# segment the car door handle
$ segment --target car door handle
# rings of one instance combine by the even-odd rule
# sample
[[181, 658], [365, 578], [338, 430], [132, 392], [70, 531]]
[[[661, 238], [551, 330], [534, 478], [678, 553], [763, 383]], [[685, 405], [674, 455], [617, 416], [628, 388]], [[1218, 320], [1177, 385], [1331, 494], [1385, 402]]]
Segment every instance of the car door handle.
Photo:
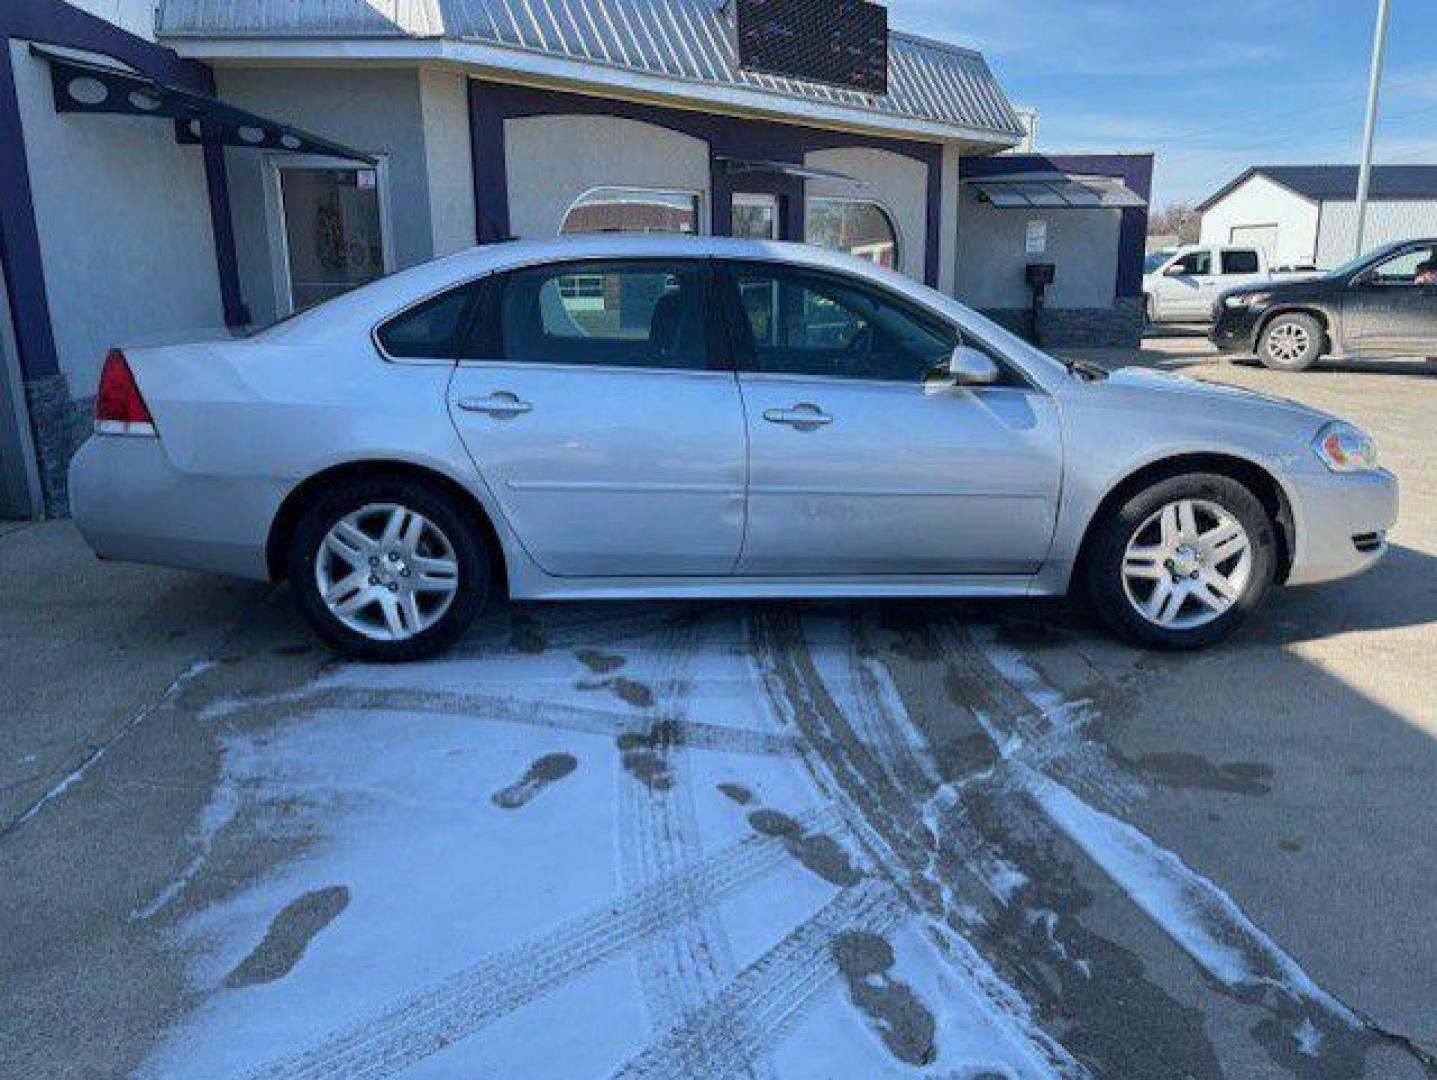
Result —
[[833, 418], [822, 411], [818, 406], [808, 403], [802, 403], [787, 409], [777, 409], [769, 410], [764, 413], [764, 419], [771, 423], [791, 426], [798, 430], [813, 430], [833, 424]]
[[521, 399], [515, 394], [505, 391], [495, 393], [484, 399], [470, 398], [461, 399], [458, 403], [458, 407], [465, 412], [486, 414], [496, 418], [516, 417], [533, 411], [533, 405]]

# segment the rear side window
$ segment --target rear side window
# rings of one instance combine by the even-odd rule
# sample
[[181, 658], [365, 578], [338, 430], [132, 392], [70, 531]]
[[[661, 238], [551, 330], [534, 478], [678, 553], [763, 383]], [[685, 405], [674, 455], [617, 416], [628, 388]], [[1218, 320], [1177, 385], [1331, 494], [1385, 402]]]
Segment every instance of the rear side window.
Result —
[[1226, 275], [1239, 274], [1253, 274], [1259, 272], [1259, 262], [1258, 253], [1253, 250], [1230, 250], [1222, 252], [1222, 273]]
[[508, 361], [659, 369], [706, 370], [710, 365], [705, 269], [700, 263], [636, 260], [572, 263], [517, 271], [506, 278], [499, 314], [504, 358]]
[[464, 343], [480, 290], [477, 284], [470, 283], [439, 295], [421, 303], [384, 324], [377, 333], [380, 345], [390, 357], [404, 359], [460, 359], [465, 353]]

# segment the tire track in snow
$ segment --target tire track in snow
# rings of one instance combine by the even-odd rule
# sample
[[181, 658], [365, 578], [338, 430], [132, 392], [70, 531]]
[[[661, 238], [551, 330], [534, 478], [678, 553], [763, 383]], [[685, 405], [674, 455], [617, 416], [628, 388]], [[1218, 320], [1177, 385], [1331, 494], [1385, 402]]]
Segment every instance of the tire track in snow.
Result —
[[[323, 711], [410, 713], [465, 717], [481, 721], [556, 729], [609, 737], [646, 735], [653, 725], [642, 716], [620, 710], [483, 694], [390, 687], [351, 687], [337, 686], [306, 690], [218, 704], [203, 714], [206, 720], [232, 717], [239, 713], [280, 714], [289, 717]], [[684, 747], [763, 756], [795, 757], [799, 754], [796, 740], [786, 735], [728, 727], [689, 720], [675, 722], [670, 738]]]
[[[714, 907], [686, 896], [673, 924], [637, 944], [634, 957], [652, 1033], [657, 1035], [681, 1024], [733, 978], [734, 963], [728, 937]], [[621, 776], [618, 789], [620, 877], [625, 889], [636, 889], [671, 875], [675, 869], [696, 860], [701, 849], [692, 780], [684, 747], [665, 742], [656, 749], [672, 782], [661, 790], [630, 776]], [[631, 671], [653, 688], [655, 700], [653, 720], [669, 730], [683, 722], [693, 661], [707, 645], [704, 622], [693, 621], [673, 629], [636, 659], [648, 662]], [[737, 1033], [719, 1028], [714, 1036], [733, 1040]], [[750, 1075], [766, 1075], [766, 1070], [750, 1070]], [[626, 671], [629, 660], [614, 668]]]
[[901, 889], [914, 909], [934, 917], [930, 929], [955, 983], [1007, 1047], [1024, 1076], [1073, 1078], [1088, 1077], [1087, 1070], [1041, 1027], [1028, 1003], [952, 921], [944, 921], [944, 887], [927, 875], [938, 840], [923, 823], [921, 804], [895, 780], [895, 773], [907, 769], [882, 760], [855, 733], [829, 693], [806, 648], [795, 614], [762, 610], [751, 617], [752, 650], [762, 684], [776, 716], [802, 734], [806, 763], [821, 788], [835, 801], [853, 835], [859, 837], [876, 862]]
[[[308, 1049], [241, 1074], [253, 1080], [316, 1080], [321, 1077], [372, 1078], [394, 1075], [517, 1010], [670, 925], [676, 916], [692, 912], [765, 875], [789, 858], [785, 847], [774, 840], [751, 838], [683, 868], [563, 926], [479, 962], [325, 1038]], [[836, 817], [832, 811], [820, 811], [812, 820], [815, 828]]]
[[[1360, 1075], [1371, 1037], [1351, 1010], [1324, 991], [1245, 916], [1228, 896], [1135, 829], [1090, 803], [1124, 808], [1143, 788], [1118, 767], [1102, 745], [1081, 737], [1086, 717], [1047, 688], [1021, 657], [989, 640], [979, 646], [962, 627], [938, 624], [944, 655], [957, 669], [955, 699], [969, 708], [994, 740], [999, 755], [992, 765], [949, 783], [934, 798], [925, 817], [949, 865], [977, 875], [1000, 901], [1000, 915], [973, 937], [1051, 1018], [1077, 1015], [1079, 1033], [1069, 1045], [1120, 1074], [1144, 1066], [1123, 1023], [1114, 1023], [1108, 1036], [1094, 1040], [1094, 1017], [1109, 1022], [1106, 998], [1126, 1001], [1129, 1015], [1147, 1013], [1152, 1028], [1178, 1023], [1161, 1042], [1170, 1044], [1183, 1028], [1191, 1034], [1187, 1051], [1194, 1059], [1171, 1058], [1160, 1068], [1217, 1076], [1220, 1068], [1193, 1018], [1184, 1024], [1182, 1007], [1158, 993], [1112, 945], [1083, 928], [1073, 905], [1077, 887], [1052, 841], [1060, 835], [1077, 846], [1227, 995], [1268, 1012], [1251, 1033], [1275, 1062], [1299, 1076]], [[902, 709], [892, 722], [924, 728]], [[1053, 993], [1051, 972], [1061, 972], [1059, 993]], [[1024, 956], [1040, 956], [1047, 976]], [[1018, 871], [1017, 878], [1002, 880], [1005, 865]]]
[[832, 951], [834, 938], [855, 930], [881, 934], [899, 921], [903, 913], [902, 903], [890, 884], [870, 879], [843, 891], [735, 978], [727, 987], [648, 1049], [626, 1063], [614, 1075], [621, 1080], [669, 1080], [676, 1077], [701, 1077], [711, 1080], [739, 1075], [788, 1034], [801, 1010], [813, 995], [839, 977]]

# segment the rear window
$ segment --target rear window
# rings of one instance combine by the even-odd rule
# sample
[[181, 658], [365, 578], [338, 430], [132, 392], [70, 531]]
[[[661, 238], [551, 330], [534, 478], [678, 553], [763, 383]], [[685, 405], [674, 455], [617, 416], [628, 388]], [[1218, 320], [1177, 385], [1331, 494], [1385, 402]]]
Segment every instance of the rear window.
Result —
[[1251, 274], [1259, 272], [1259, 260], [1258, 253], [1254, 250], [1231, 250], [1222, 252], [1222, 274]]

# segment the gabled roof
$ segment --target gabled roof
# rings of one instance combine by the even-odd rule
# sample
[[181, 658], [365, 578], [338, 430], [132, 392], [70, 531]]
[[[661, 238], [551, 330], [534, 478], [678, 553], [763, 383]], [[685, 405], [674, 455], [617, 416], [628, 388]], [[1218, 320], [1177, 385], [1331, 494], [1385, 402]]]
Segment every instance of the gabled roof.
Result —
[[[1316, 202], [1355, 200], [1358, 183], [1359, 167], [1354, 165], [1292, 165], [1286, 166], [1258, 166], [1250, 168], [1200, 204], [1197, 209], [1204, 212], [1255, 175], [1261, 175], [1305, 198]], [[1371, 198], [1381, 200], [1437, 199], [1437, 165], [1380, 165], [1372, 167]]]
[[204, 48], [185, 48], [186, 41], [225, 42], [227, 47], [213, 56], [239, 56], [234, 42], [252, 42], [254, 48], [243, 55], [263, 57], [263, 42], [449, 42], [474, 44], [511, 52], [515, 58], [540, 56], [679, 81], [701, 92], [704, 88], [754, 91], [872, 116], [881, 127], [883, 117], [923, 122], [941, 135], [946, 127], [954, 138], [991, 137], [996, 144], [1011, 145], [1023, 134], [1022, 126], [982, 56], [974, 51], [899, 33], [890, 34], [890, 92], [883, 97], [741, 69], [729, 5], [723, 0], [313, 0], [161, 0], [157, 20], [158, 36], [187, 55], [205, 55]]

